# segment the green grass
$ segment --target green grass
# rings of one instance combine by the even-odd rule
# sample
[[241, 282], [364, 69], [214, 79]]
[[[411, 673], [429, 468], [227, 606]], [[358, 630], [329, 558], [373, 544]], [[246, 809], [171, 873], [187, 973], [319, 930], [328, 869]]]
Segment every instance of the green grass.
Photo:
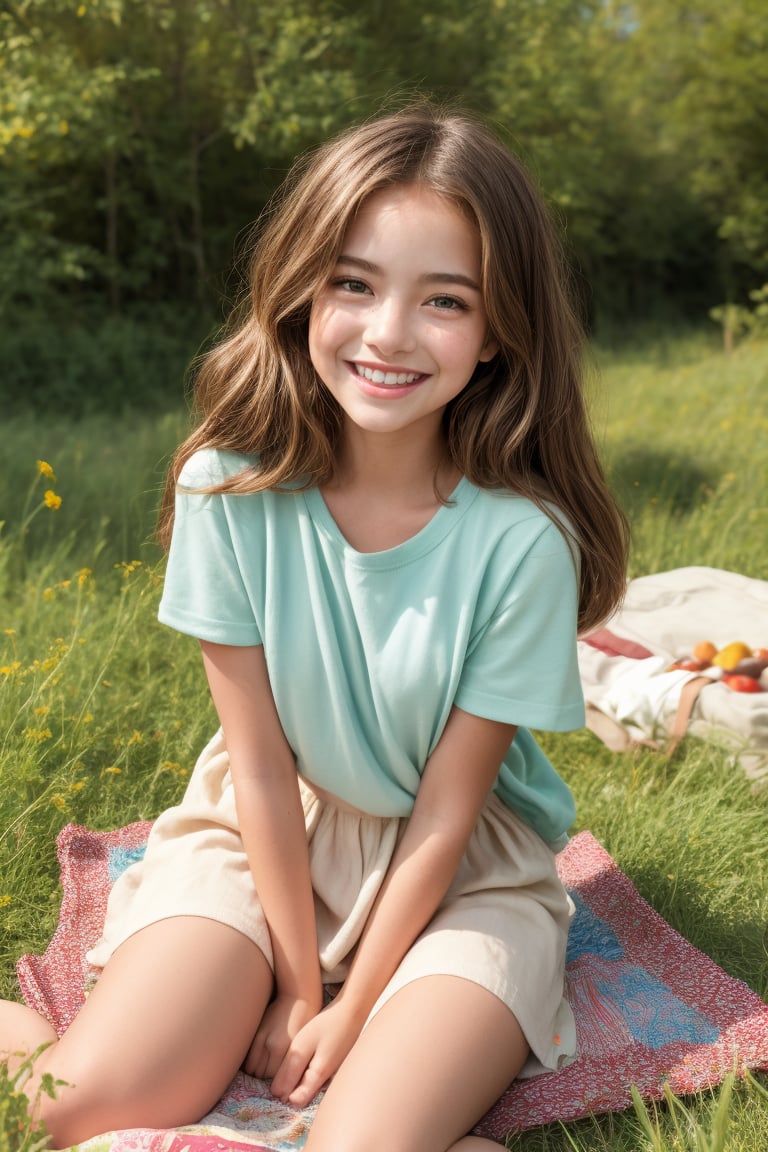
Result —
[[[0, 506], [5, 523], [0, 538], [0, 996], [16, 996], [14, 965], [19, 953], [43, 950], [57, 921], [59, 898], [54, 842], [58, 830], [70, 820], [103, 829], [154, 815], [181, 795], [190, 766], [215, 724], [195, 642], [164, 629], [155, 620], [162, 564], [150, 532], [165, 461], [186, 426], [181, 412], [171, 415], [43, 419], [18, 415], [4, 426], [4, 466], [0, 479]], [[594, 381], [595, 421], [613, 479], [633, 523], [632, 575], [703, 563], [768, 579], [768, 415], [765, 402], [768, 346], [744, 347], [727, 360], [708, 340], [686, 338], [628, 351], [599, 353], [601, 376]], [[768, 789], [758, 792], [715, 746], [691, 739], [669, 761], [647, 750], [624, 756], [612, 754], [585, 732], [541, 738], [577, 796], [579, 828], [590, 828], [644, 895], [672, 925], [725, 969], [768, 999]], [[508, 1147], [520, 1152], [758, 1152], [768, 1146], [768, 1095], [759, 1076], [680, 1102], [538, 1129], [509, 1138]], [[22, 1148], [8, 1084], [0, 1078], [0, 1150]], [[63, 498], [59, 509], [45, 507], [42, 494], [50, 488]], [[53, 465], [55, 484], [37, 472], [40, 458]]]

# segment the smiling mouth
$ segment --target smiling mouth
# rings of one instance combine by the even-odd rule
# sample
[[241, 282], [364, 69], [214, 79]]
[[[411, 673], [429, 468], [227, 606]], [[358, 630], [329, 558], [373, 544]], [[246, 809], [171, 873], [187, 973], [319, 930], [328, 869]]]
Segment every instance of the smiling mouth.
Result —
[[428, 374], [424, 373], [403, 371], [397, 372], [371, 368], [365, 365], [353, 362], [352, 367], [357, 375], [374, 384], [392, 387], [409, 385], [425, 379]]

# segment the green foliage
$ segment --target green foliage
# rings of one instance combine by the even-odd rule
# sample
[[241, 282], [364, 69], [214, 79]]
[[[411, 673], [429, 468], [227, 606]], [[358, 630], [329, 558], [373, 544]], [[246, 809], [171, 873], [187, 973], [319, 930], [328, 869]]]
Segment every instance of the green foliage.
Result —
[[752, 308], [734, 304], [726, 304], [710, 309], [710, 317], [722, 326], [725, 352], [731, 352], [737, 339], [746, 336], [761, 338], [768, 336], [768, 283], [749, 292], [749, 298], [755, 303]]
[[[47, 1135], [43, 1129], [31, 1121], [29, 1115], [29, 1101], [25, 1089], [39, 1052], [24, 1061], [12, 1074], [5, 1063], [0, 1063], [0, 1152], [42, 1152], [49, 1144]], [[37, 1095], [45, 1094], [53, 1098], [57, 1088], [63, 1083], [55, 1080], [50, 1074], [44, 1074]]]
[[564, 227], [592, 324], [669, 312], [703, 315], [722, 300], [740, 307], [768, 264], [768, 154], [763, 146], [768, 94], [764, 0], [693, 0], [672, 4], [664, 0], [475, 0], [387, 0], [299, 0], [244, 3], [230, 0], [14, 0], [0, 8], [0, 302], [3, 336], [14, 331], [14, 304], [48, 307], [62, 300], [77, 313], [84, 298], [98, 297], [116, 315], [128, 305], [175, 299], [211, 310], [231, 262], [233, 241], [253, 220], [296, 153], [385, 103], [397, 103], [416, 90], [461, 100], [489, 118], [532, 166]]
[[192, 354], [215, 329], [210, 319], [189, 307], [155, 305], [152, 309], [135, 306], [114, 315], [97, 306], [72, 308], [60, 305], [47, 309], [15, 306], [6, 316], [7, 327], [0, 341], [0, 408], [7, 419], [20, 412], [32, 410], [67, 416], [85, 416], [97, 412], [118, 415], [128, 407], [144, 413], [177, 409], [184, 395], [186, 370]]

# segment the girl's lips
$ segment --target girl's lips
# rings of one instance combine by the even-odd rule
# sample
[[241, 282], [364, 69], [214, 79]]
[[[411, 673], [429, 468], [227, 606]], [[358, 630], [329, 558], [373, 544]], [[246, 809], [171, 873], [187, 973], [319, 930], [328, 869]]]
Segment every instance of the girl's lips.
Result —
[[375, 365], [354, 361], [347, 364], [357, 378], [385, 390], [391, 389], [398, 390], [412, 386], [426, 379], [429, 374], [416, 371], [398, 366]]

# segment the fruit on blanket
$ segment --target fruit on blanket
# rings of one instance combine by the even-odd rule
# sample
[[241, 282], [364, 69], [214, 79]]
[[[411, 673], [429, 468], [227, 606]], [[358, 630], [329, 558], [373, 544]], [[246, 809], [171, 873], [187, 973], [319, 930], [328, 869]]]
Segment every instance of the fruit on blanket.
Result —
[[768, 665], [768, 648], [762, 647], [758, 647], [753, 650], [753, 656], [758, 659], [765, 661]]
[[752, 656], [752, 650], [748, 645], [740, 641], [736, 641], [727, 645], [719, 651], [712, 659], [712, 664], [722, 668], [726, 671], [732, 671], [741, 660]]
[[718, 650], [715, 644], [710, 641], [701, 641], [694, 646], [692, 655], [696, 660], [700, 661], [705, 665], [710, 664], [717, 654]]
[[734, 667], [733, 673], [739, 675], [744, 675], [749, 676], [756, 680], [760, 678], [762, 672], [768, 665], [768, 659], [763, 660], [753, 655], [753, 656], [742, 660]]
[[729, 673], [722, 676], [722, 682], [734, 691], [744, 693], [758, 693], [763, 691], [762, 687], [758, 680], [750, 676]]
[[683, 658], [675, 661], [667, 670], [681, 670], [697, 672], [704, 669], [709, 665], [700, 659], [688, 658]]

